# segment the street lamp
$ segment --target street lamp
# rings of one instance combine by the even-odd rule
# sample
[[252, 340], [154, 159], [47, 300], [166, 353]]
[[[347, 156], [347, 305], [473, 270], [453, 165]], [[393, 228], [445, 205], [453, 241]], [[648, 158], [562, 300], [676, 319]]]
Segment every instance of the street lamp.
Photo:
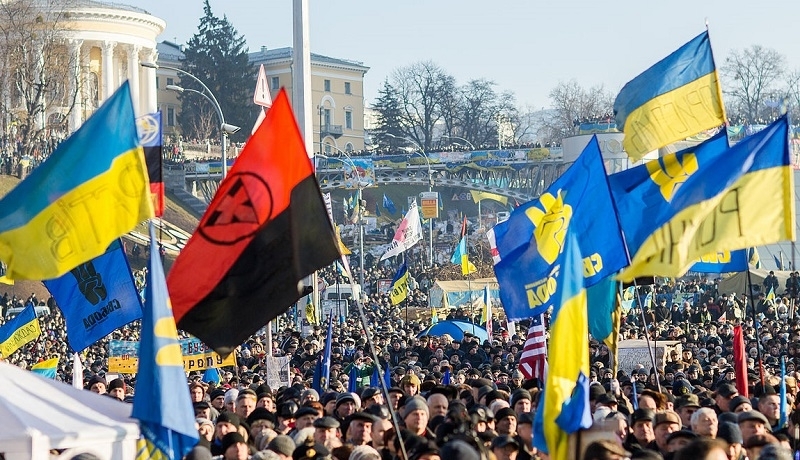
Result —
[[[361, 202], [359, 204], [359, 213], [358, 217], [359, 235], [359, 246], [360, 268], [359, 280], [362, 291], [365, 287], [364, 282], [364, 274], [365, 270], [364, 263], [364, 235], [362, 217], [363, 217], [364, 207]], [[357, 171], [356, 165], [350, 156], [342, 150], [334, 146], [331, 146], [342, 154], [349, 162], [354, 171]], [[364, 184], [359, 180], [355, 181], [358, 190], [359, 200], [363, 200], [362, 190]], [[323, 154], [318, 154], [315, 156], [325, 159], [332, 159], [328, 156]]]
[[[419, 152], [414, 152], [414, 154], [420, 154], [426, 161], [428, 173], [429, 192], [432, 192], [432, 188], [434, 184], [431, 165], [428, 156], [420, 145], [416, 142], [414, 140], [403, 137], [396, 136], [390, 133], [385, 133], [386, 136], [401, 140], [411, 144], [417, 148]], [[434, 263], [433, 242], [433, 228], [432, 221], [432, 217], [429, 221], [429, 259], [430, 265], [432, 268]]]
[[141, 62], [140, 65], [147, 68], [157, 69], [161, 68], [178, 72], [191, 78], [201, 85], [203, 92], [182, 87], [177, 85], [168, 85], [167, 89], [182, 93], [186, 91], [201, 94], [214, 106], [220, 121], [221, 146], [222, 168], [222, 175], [223, 181], [227, 174], [227, 135], [237, 133], [241, 128], [237, 126], [226, 123], [224, 117], [221, 107], [214, 95], [204, 82], [192, 74], [179, 68], [161, 65], [149, 62]]
[[464, 138], [456, 136], [447, 135], [443, 135], [440, 137], [459, 140], [465, 142], [473, 151], [477, 150], [473, 144], [471, 142]]

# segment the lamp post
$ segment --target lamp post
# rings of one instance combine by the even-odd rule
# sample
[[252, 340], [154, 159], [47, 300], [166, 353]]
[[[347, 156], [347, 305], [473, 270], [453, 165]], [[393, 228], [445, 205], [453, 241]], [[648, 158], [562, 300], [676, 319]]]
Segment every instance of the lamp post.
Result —
[[[417, 148], [419, 152], [413, 152], [416, 154], [420, 154], [425, 159], [427, 167], [428, 175], [429, 192], [432, 192], [432, 188], [434, 184], [431, 165], [428, 156], [419, 144], [411, 139], [403, 137], [396, 136], [390, 133], [386, 133], [387, 136], [405, 141], [411, 144]], [[433, 228], [432, 221], [432, 217], [429, 221], [429, 263], [432, 268], [434, 263], [433, 242]]]
[[443, 135], [440, 137], [459, 140], [465, 142], [473, 151], [477, 150], [473, 144], [465, 138], [456, 136], [448, 135]]
[[[363, 207], [359, 201], [359, 213], [358, 217], [359, 237], [359, 251], [360, 269], [359, 280], [362, 291], [365, 289], [364, 283], [365, 282], [364, 275], [364, 236], [362, 219], [364, 210], [364, 205]], [[350, 156], [342, 150], [334, 146], [331, 146], [338, 151], [349, 161], [353, 171], [357, 171], [356, 165]], [[357, 180], [356, 185], [358, 190], [359, 200], [362, 200], [362, 182]], [[330, 159], [329, 156], [322, 154], [318, 154], [315, 156], [325, 159]]]
[[189, 89], [176, 85], [168, 85], [167, 89], [182, 93], [186, 91], [197, 93], [203, 95], [214, 106], [220, 121], [221, 148], [222, 166], [222, 175], [223, 181], [227, 174], [227, 135], [237, 133], [241, 128], [237, 126], [225, 123], [224, 116], [221, 107], [214, 95], [204, 82], [192, 74], [179, 68], [168, 66], [159, 65], [155, 63], [147, 62], [141, 62], [140, 65], [147, 68], [157, 69], [161, 68], [174, 71], [187, 76], [196, 81], [203, 88], [202, 92], [197, 90]]

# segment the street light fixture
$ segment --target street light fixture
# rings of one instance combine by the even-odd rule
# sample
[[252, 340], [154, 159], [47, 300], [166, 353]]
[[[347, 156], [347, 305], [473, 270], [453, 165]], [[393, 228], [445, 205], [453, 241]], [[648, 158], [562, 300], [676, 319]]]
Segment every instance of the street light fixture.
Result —
[[237, 133], [241, 128], [237, 126], [226, 123], [224, 117], [221, 107], [213, 93], [204, 82], [192, 74], [186, 71], [176, 67], [160, 65], [150, 62], [141, 62], [140, 65], [146, 68], [157, 69], [161, 68], [174, 71], [189, 77], [201, 85], [204, 91], [199, 91], [175, 85], [167, 85], [167, 89], [181, 93], [186, 91], [200, 94], [206, 98], [212, 105], [215, 109], [220, 121], [221, 149], [222, 165], [222, 176], [223, 181], [227, 175], [227, 135]]
[[466, 143], [473, 151], [477, 150], [473, 144], [469, 141], [466, 139], [462, 137], [449, 135], [443, 135], [440, 137], [459, 140]]

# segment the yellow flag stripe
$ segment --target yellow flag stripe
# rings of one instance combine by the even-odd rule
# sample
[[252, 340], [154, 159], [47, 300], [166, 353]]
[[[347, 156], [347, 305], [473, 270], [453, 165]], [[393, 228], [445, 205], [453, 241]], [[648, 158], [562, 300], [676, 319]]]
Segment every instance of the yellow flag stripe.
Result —
[[7, 340], [0, 344], [0, 353], [4, 357], [8, 357], [17, 350], [27, 343], [35, 339], [41, 335], [41, 330], [38, 318], [34, 318], [33, 320], [25, 324], [15, 331]]

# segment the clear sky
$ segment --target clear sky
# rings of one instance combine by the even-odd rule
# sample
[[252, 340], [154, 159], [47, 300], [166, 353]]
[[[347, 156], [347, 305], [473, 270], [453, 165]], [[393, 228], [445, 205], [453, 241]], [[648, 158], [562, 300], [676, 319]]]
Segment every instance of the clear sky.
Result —
[[[462, 84], [472, 79], [484, 78], [497, 82], [497, 89], [514, 91], [519, 106], [537, 108], [549, 106], [548, 93], [558, 82], [575, 79], [585, 87], [601, 84], [615, 93], [629, 80], [701, 32], [707, 19], [718, 67], [732, 49], [741, 49], [757, 44], [774, 49], [786, 56], [789, 70], [800, 68], [800, 1], [689, 0], [546, 1], [536, 0], [409, 0], [392, 2], [377, 0], [311, 0], [309, 9], [311, 52], [361, 62], [371, 68], [365, 77], [365, 97], [368, 104], [373, 102], [383, 81], [394, 69], [424, 60], [433, 60]], [[292, 0], [211, 0], [212, 12], [226, 16], [245, 37], [251, 52], [261, 47], [278, 48], [292, 45]], [[159, 39], [185, 43], [197, 30], [203, 11], [203, 0], [118, 0], [144, 9], [167, 22], [167, 28]]]

